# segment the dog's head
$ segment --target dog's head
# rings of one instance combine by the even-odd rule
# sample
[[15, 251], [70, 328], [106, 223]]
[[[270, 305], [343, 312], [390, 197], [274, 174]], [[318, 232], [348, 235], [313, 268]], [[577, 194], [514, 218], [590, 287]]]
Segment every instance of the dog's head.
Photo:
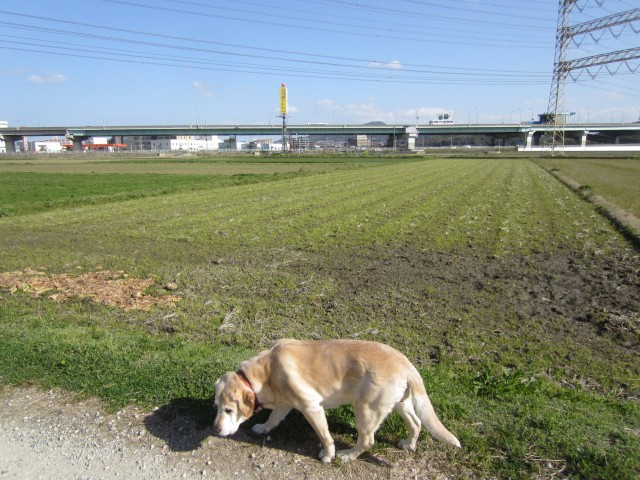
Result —
[[254, 394], [250, 387], [245, 384], [235, 372], [228, 372], [221, 377], [215, 384], [215, 405], [217, 409], [217, 414], [214, 423], [214, 429], [217, 435], [224, 437], [235, 433], [241, 424], [252, 416], [254, 412]]

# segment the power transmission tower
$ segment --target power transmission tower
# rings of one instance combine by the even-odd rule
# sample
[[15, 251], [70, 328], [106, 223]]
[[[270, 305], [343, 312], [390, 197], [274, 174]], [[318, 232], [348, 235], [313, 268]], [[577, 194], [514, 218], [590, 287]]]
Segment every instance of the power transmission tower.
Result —
[[[564, 148], [564, 131], [567, 115], [565, 111], [565, 84], [569, 76], [575, 81], [585, 72], [594, 80], [602, 71], [614, 76], [623, 65], [631, 73], [637, 72], [640, 65], [632, 65], [631, 61], [640, 59], [640, 48], [633, 48], [580, 58], [567, 61], [567, 51], [572, 41], [578, 48], [587, 34], [597, 43], [607, 31], [616, 39], [627, 26], [636, 34], [640, 33], [640, 28], [636, 29], [634, 24], [640, 22], [640, 8], [630, 10], [570, 26], [570, 17], [574, 7], [581, 11], [591, 2], [602, 8], [605, 0], [559, 0], [553, 77], [550, 92], [546, 118], [547, 130], [542, 142], [549, 146], [552, 156], [558, 148]], [[593, 32], [602, 32], [597, 38]], [[614, 63], [618, 67], [611, 68]]]

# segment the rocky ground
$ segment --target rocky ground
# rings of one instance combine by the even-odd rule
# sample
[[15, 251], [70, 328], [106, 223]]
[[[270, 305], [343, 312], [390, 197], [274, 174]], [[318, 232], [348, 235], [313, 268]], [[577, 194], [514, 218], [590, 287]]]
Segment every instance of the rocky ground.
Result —
[[304, 434], [300, 444], [282, 444], [277, 438], [252, 436], [247, 430], [231, 438], [223, 439], [212, 436], [211, 427], [199, 425], [196, 419], [177, 414], [169, 415], [161, 409], [146, 412], [130, 407], [112, 414], [106, 413], [98, 399], [78, 400], [70, 394], [57, 391], [43, 391], [32, 388], [6, 388], [0, 391], [0, 479], [33, 479], [193, 479], [345, 479], [349, 478], [384, 479], [437, 479], [473, 477], [472, 472], [464, 472], [447, 460], [448, 446], [434, 444], [432, 450], [408, 454], [393, 451], [380, 455], [365, 455], [357, 461], [342, 465], [325, 465], [316, 459], [317, 446]]

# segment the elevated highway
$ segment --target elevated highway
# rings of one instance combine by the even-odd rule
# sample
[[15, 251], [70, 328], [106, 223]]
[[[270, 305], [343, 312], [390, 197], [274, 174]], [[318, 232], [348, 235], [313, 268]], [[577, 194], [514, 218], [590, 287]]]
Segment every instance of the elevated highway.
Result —
[[[75, 146], [79, 148], [82, 142], [91, 137], [135, 136], [152, 137], [162, 136], [211, 135], [264, 136], [280, 136], [283, 128], [279, 125], [139, 125], [137, 126], [73, 126], [31, 127], [27, 126], [0, 128], [0, 139], [5, 141], [7, 153], [16, 152], [15, 143], [26, 137], [65, 137], [73, 141]], [[537, 146], [540, 137], [550, 128], [545, 124], [462, 124], [440, 125], [331, 125], [319, 124], [287, 126], [287, 133], [293, 135], [384, 135], [393, 136], [406, 140], [402, 143], [410, 150], [415, 149], [415, 139], [419, 136], [483, 135], [491, 138], [495, 141], [517, 138], [525, 150]], [[581, 123], [564, 125], [565, 137], [575, 139], [578, 145], [586, 145], [587, 140], [615, 144], [624, 136], [637, 136], [640, 144], [640, 123]]]

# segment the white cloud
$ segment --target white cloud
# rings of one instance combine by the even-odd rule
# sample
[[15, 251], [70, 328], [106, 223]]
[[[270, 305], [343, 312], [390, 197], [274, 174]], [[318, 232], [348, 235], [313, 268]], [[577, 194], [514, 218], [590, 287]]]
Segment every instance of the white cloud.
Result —
[[623, 92], [612, 90], [614, 91], [609, 91], [605, 94], [608, 99], [616, 101], [619, 100], [623, 100], [627, 97], [626, 96]]
[[336, 106], [337, 104], [338, 103], [334, 100], [330, 99], [322, 99], [318, 101], [317, 102], [318, 107], [323, 108], [332, 108]]
[[0, 71], [3, 75], [10, 76], [20, 76], [24, 75], [27, 71], [23, 68], [19, 67], [18, 68], [8, 69], [1, 69]]
[[432, 120], [437, 119], [439, 114], [447, 113], [451, 115], [455, 115], [452, 109], [441, 107], [421, 107], [406, 109], [395, 111], [385, 111], [372, 104], [369, 103], [365, 104], [353, 104], [344, 106], [347, 118], [350, 123], [364, 123], [372, 121], [383, 121], [388, 124], [414, 124], [418, 119], [418, 123], [425, 124]]
[[26, 77], [26, 81], [30, 83], [38, 85], [51, 84], [61, 84], [66, 82], [67, 80], [66, 76], [62, 74], [49, 73], [42, 75], [32, 74]]
[[212, 99], [214, 96], [214, 94], [212, 86], [198, 80], [194, 80], [192, 83], [192, 87], [198, 94], [206, 99]]
[[398, 69], [402, 69], [403, 67], [402, 63], [398, 60], [392, 60], [386, 63], [382, 62], [370, 62], [366, 65], [371, 68], [393, 69], [398, 70]]
[[325, 98], [315, 102], [319, 113], [317, 118], [321, 117], [335, 123], [340, 124], [344, 123], [353, 124], [360, 124], [375, 121], [382, 121], [388, 124], [397, 124], [411, 125], [416, 123], [416, 116], [418, 116], [418, 122], [422, 124], [427, 124], [431, 120], [437, 119], [439, 114], [447, 113], [454, 116], [454, 120], [458, 122], [467, 121], [466, 114], [464, 119], [457, 118], [453, 109], [441, 106], [435, 107], [424, 107], [408, 108], [391, 111], [386, 110], [379, 106], [375, 98], [367, 102], [357, 103], [341, 104], [332, 99]]

